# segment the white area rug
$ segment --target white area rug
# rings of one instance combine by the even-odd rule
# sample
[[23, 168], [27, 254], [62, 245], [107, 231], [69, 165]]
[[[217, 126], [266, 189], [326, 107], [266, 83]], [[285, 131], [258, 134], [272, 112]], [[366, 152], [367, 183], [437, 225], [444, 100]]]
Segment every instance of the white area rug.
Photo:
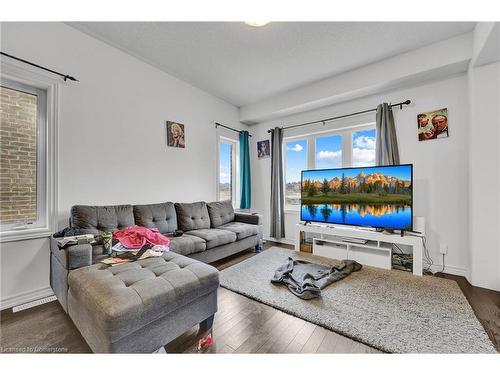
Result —
[[361, 271], [353, 273], [346, 278], [329, 286], [323, 290], [321, 299], [305, 301], [293, 295], [285, 286], [271, 284], [270, 280], [276, 268], [290, 256], [324, 264], [334, 264], [333, 260], [274, 247], [264, 252], [224, 270], [220, 274], [221, 286], [269, 305], [303, 319], [322, 326], [386, 352], [403, 353], [496, 353], [495, 349], [468, 302], [455, 281], [429, 276], [418, 277], [407, 272], [394, 270], [390, 271], [365, 266]]

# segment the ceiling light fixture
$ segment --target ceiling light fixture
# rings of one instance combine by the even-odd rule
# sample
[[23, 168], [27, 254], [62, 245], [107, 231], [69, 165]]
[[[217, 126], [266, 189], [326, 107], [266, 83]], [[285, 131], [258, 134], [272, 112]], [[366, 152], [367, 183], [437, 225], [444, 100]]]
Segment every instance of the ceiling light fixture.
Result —
[[250, 20], [248, 21], [244, 21], [244, 23], [250, 26], [255, 27], [261, 27], [266, 25], [271, 22], [269, 21], [265, 21], [259, 20], [261, 21], [254, 20]]

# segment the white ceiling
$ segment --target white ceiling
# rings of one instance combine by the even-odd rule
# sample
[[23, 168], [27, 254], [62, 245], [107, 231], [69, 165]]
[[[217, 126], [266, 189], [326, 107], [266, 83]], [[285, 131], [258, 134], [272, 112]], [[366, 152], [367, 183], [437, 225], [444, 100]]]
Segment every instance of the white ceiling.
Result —
[[88, 34], [125, 51], [169, 73], [237, 106], [241, 106], [257, 102], [277, 94], [387, 58], [417, 48], [470, 31], [476, 26], [474, 22], [421, 22], [417, 23], [369, 22], [290, 22], [272, 23], [260, 28], [250, 27], [240, 22], [77, 22], [70, 25]]

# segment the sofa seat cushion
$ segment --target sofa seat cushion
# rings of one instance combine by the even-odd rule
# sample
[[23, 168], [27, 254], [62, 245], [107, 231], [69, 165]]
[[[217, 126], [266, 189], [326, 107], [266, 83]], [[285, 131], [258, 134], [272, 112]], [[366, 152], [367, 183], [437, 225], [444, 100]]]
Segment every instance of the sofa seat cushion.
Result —
[[207, 207], [210, 218], [211, 226], [213, 228], [217, 228], [227, 223], [234, 221], [235, 215], [232, 203], [233, 202], [229, 200], [225, 200], [227, 201], [222, 201], [207, 203]]
[[260, 233], [260, 226], [245, 223], [237, 222], [233, 222], [225, 224], [217, 228], [220, 229], [227, 230], [235, 233], [238, 241], [248, 237], [256, 235]]
[[199, 230], [194, 230], [187, 232], [187, 234], [199, 237], [206, 241], [206, 250], [211, 249], [223, 245], [231, 243], [236, 241], [236, 233], [227, 230], [217, 229], [197, 229]]
[[182, 255], [188, 255], [200, 252], [206, 250], [206, 244], [205, 240], [199, 237], [187, 234], [183, 234], [182, 236], [178, 237], [172, 237], [169, 246], [170, 250]]
[[[148, 324], [217, 289], [219, 285], [219, 277], [218, 272], [214, 267], [172, 252], [167, 252], [161, 257], [156, 257], [110, 267], [101, 263], [71, 271], [68, 276], [69, 292], [73, 300], [73, 309], [77, 309], [79, 304], [83, 304], [92, 315], [90, 324], [96, 324], [114, 342], [122, 338]], [[79, 312], [69, 309], [70, 316]]]
[[175, 203], [175, 207], [177, 218], [177, 222], [179, 229], [185, 232], [192, 230], [210, 228], [210, 220], [206, 203], [204, 202], [197, 202], [193, 203]]

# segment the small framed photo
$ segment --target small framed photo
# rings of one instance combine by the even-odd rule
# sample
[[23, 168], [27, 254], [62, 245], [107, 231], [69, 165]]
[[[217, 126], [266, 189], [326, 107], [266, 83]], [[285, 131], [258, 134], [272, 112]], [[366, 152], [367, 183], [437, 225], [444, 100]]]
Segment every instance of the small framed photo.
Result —
[[185, 134], [184, 130], [185, 128], [184, 124], [176, 122], [170, 121], [166, 121], [167, 133], [167, 145], [170, 147], [181, 148], [185, 148]]
[[429, 112], [425, 112], [417, 115], [418, 137], [419, 141], [424, 141], [433, 139], [444, 138], [449, 137], [448, 122], [448, 112], [447, 108], [443, 108], [445, 109], [441, 109]]
[[259, 141], [257, 141], [257, 151], [258, 159], [261, 159], [270, 157], [270, 141], [268, 138], [267, 140]]

